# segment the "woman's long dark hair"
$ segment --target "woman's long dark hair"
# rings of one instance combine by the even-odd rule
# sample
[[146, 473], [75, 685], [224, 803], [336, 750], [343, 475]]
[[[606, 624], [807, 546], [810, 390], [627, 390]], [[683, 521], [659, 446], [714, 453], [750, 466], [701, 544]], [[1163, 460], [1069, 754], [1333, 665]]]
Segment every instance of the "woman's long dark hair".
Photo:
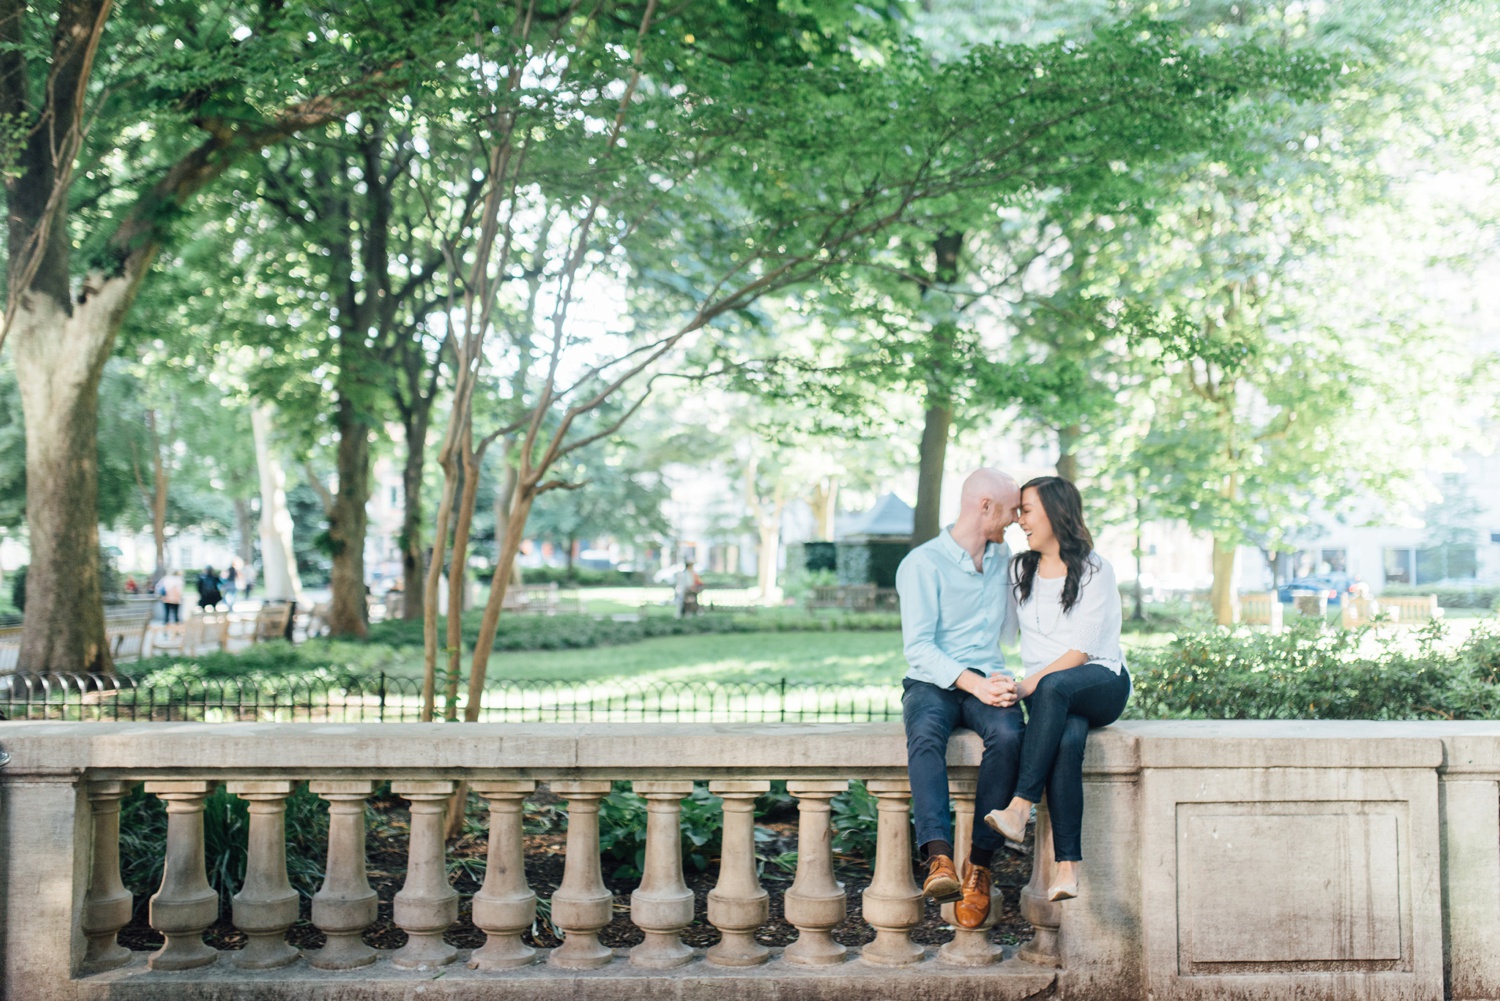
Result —
[[[1022, 486], [1021, 491], [1034, 488], [1051, 525], [1052, 531], [1059, 544], [1059, 554], [1068, 569], [1061, 596], [1061, 607], [1066, 615], [1076, 603], [1086, 569], [1093, 575], [1088, 561], [1094, 547], [1092, 537], [1084, 521], [1081, 497], [1073, 483], [1059, 476], [1045, 476], [1032, 479]], [[1013, 558], [1011, 569], [1012, 584], [1016, 589], [1019, 602], [1029, 601], [1041, 554], [1032, 549]]]

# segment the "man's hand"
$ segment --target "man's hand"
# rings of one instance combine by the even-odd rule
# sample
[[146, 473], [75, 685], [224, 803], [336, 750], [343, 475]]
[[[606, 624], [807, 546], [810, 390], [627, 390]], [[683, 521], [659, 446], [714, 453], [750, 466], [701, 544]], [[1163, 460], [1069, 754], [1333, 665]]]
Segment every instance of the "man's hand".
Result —
[[982, 676], [973, 671], [965, 670], [954, 683], [956, 687], [973, 695], [982, 702], [988, 705], [1003, 708], [1015, 705], [1018, 701], [1017, 686], [1013, 679], [1004, 675]]

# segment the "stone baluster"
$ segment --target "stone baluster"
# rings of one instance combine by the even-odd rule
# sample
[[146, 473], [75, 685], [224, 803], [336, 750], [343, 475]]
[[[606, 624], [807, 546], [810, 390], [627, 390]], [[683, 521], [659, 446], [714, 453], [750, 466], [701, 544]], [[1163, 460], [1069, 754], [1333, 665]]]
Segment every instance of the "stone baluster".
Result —
[[694, 919], [694, 898], [683, 877], [680, 824], [681, 800], [693, 792], [693, 782], [684, 780], [636, 781], [632, 789], [646, 799], [648, 812], [645, 867], [640, 887], [631, 895], [631, 918], [644, 933], [644, 941], [630, 950], [630, 962], [636, 966], [651, 969], [671, 969], [688, 963], [693, 958], [693, 950], [681, 941], [680, 934]]
[[552, 896], [551, 921], [564, 932], [564, 943], [550, 954], [548, 963], [570, 969], [593, 969], [609, 963], [613, 957], [611, 950], [600, 943], [597, 933], [611, 922], [613, 914], [613, 896], [604, 885], [600, 866], [599, 801], [611, 791], [611, 782], [603, 780], [552, 782], [552, 791], [568, 801], [568, 827], [564, 876], [561, 886]]
[[213, 789], [214, 782], [199, 780], [164, 780], [145, 783], [145, 789], [166, 803], [168, 825], [165, 862], [161, 887], [150, 899], [149, 918], [151, 926], [165, 937], [164, 946], [149, 957], [148, 964], [152, 970], [183, 970], [210, 965], [218, 959], [218, 953], [202, 941], [202, 933], [218, 918], [219, 896], [207, 881], [205, 857], [203, 814], [207, 797]]
[[522, 935], [534, 923], [536, 912], [536, 894], [529, 889], [525, 877], [523, 847], [523, 809], [525, 797], [535, 790], [536, 782], [528, 780], [474, 781], [470, 786], [489, 803], [489, 838], [484, 884], [472, 899], [472, 921], [487, 936], [486, 943], [472, 954], [468, 964], [471, 969], [496, 970], [528, 965], [537, 959], [536, 951], [522, 941]]
[[923, 917], [923, 899], [912, 875], [911, 827], [909, 817], [910, 789], [908, 779], [872, 779], [866, 783], [869, 792], [877, 798], [878, 815], [876, 860], [872, 882], [862, 895], [862, 914], [876, 932], [876, 938], [861, 949], [861, 957], [871, 963], [890, 966], [910, 965], [923, 959], [923, 950], [910, 940], [910, 931]]
[[309, 782], [310, 791], [327, 801], [329, 808], [328, 856], [324, 883], [312, 899], [311, 922], [327, 936], [324, 948], [308, 954], [309, 965], [319, 969], [347, 970], [374, 963], [377, 952], [362, 941], [362, 932], [376, 920], [379, 898], [368, 882], [366, 871], [365, 825], [365, 802], [374, 790], [374, 783], [367, 780], [322, 780]]
[[93, 843], [90, 879], [82, 913], [81, 928], [88, 942], [83, 966], [86, 971], [94, 972], [116, 968], [129, 962], [132, 953], [117, 942], [118, 932], [131, 921], [133, 898], [121, 881], [119, 859], [119, 825], [121, 801], [128, 793], [133, 783], [117, 781], [96, 781], [88, 783], [87, 792], [93, 819]]
[[[953, 939], [939, 950], [939, 955], [946, 962], [962, 966], [982, 966], [999, 961], [1002, 950], [991, 942], [990, 935], [1004, 901], [998, 889], [992, 885], [990, 914], [979, 928], [967, 929], [957, 925], [953, 903], [942, 905], [942, 915], [955, 930]], [[976, 780], [972, 779], [949, 778], [950, 794], [956, 803], [955, 816], [955, 857], [961, 872], [966, 864], [971, 846], [975, 817]]]
[[769, 950], [755, 940], [754, 934], [770, 918], [768, 893], [760, 886], [756, 872], [753, 811], [755, 799], [769, 790], [770, 782], [753, 780], [717, 780], [710, 783], [710, 790], [723, 799], [724, 817], [719, 881], [708, 896], [708, 919], [721, 933], [721, 941], [709, 949], [705, 957], [717, 965], [741, 967], [764, 963], [769, 957]]
[[229, 792], [248, 802], [249, 824], [246, 875], [242, 889], [233, 897], [233, 918], [235, 927], [247, 936], [247, 947], [234, 956], [235, 965], [244, 969], [267, 969], [287, 965], [299, 958], [299, 951], [285, 942], [285, 933], [299, 915], [298, 896], [288, 881], [285, 850], [286, 841], [285, 822], [286, 799], [293, 791], [295, 783], [285, 780], [233, 781], [226, 784]]
[[810, 966], [832, 965], [846, 959], [846, 948], [832, 939], [831, 932], [846, 917], [846, 896], [843, 886], [834, 879], [832, 859], [831, 799], [848, 788], [847, 780], [794, 781], [787, 782], [787, 791], [798, 799], [799, 816], [797, 869], [794, 882], [784, 895], [785, 919], [799, 930], [798, 938], [785, 949], [783, 957], [788, 963]]
[[1058, 967], [1062, 966], [1059, 943], [1059, 930], [1061, 919], [1061, 903], [1048, 900], [1048, 890], [1056, 878], [1056, 863], [1050, 827], [1050, 820], [1045, 799], [1036, 805], [1032, 875], [1021, 894], [1020, 909], [1023, 917], [1033, 925], [1035, 932], [1032, 939], [1016, 953], [1020, 959], [1043, 966]]
[[409, 969], [433, 968], [453, 962], [457, 956], [457, 949], [443, 940], [444, 933], [458, 918], [458, 895], [448, 881], [445, 862], [445, 808], [454, 791], [455, 782], [450, 780], [393, 781], [392, 792], [410, 802], [410, 833], [407, 874], [402, 888], [393, 898], [393, 920], [408, 936], [408, 942], [390, 957], [394, 966]]

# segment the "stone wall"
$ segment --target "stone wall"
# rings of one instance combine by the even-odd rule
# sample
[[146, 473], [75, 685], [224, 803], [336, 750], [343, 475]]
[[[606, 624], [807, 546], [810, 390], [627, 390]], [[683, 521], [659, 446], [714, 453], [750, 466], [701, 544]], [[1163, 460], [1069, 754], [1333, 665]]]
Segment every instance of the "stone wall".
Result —
[[[1050, 992], [1067, 999], [1329, 998], [1500, 998], [1500, 723], [1182, 722], [1122, 723], [1091, 735], [1086, 763], [1085, 860], [1079, 898], [1050, 905], [1031, 895], [1028, 916], [1040, 930], [1029, 959], [995, 955], [969, 967], [905, 945], [900, 903], [912, 888], [903, 868], [910, 835], [897, 824], [904, 808], [904, 745], [899, 724], [629, 725], [0, 724], [0, 743], [13, 757], [0, 776], [0, 949], [4, 998], [32, 1000], [125, 998], [619, 997], [1018, 998]], [[876, 865], [884, 899], [864, 902], [867, 919], [883, 923], [881, 950], [812, 970], [773, 953], [739, 969], [695, 954], [670, 971], [646, 969], [624, 957], [598, 956], [598, 969], [579, 970], [553, 960], [513, 970], [467, 970], [460, 959], [437, 979], [384, 958], [357, 971], [324, 971], [293, 955], [273, 973], [248, 973], [221, 956], [179, 973], [148, 968], [139, 954], [115, 969], [86, 970], [113, 942], [83, 917], [107, 912], [108, 802], [132, 782], [187, 806], [214, 782], [269, 803], [293, 782], [313, 780], [317, 791], [389, 779], [431, 801], [460, 778], [497, 790], [546, 780], [587, 798], [613, 778], [639, 782], [668, 811], [675, 787], [695, 778], [746, 791], [772, 778], [792, 780], [814, 825], [832, 787], [851, 778], [872, 780], [892, 821], [881, 837], [895, 848]], [[961, 809], [981, 750], [972, 734], [960, 733], [948, 751]], [[672, 857], [658, 852], [658, 875], [670, 872]], [[191, 856], [190, 824], [177, 846]], [[1044, 837], [1037, 868], [1052, 864]], [[670, 951], [670, 922], [657, 938]], [[804, 851], [809, 868], [827, 864]]]

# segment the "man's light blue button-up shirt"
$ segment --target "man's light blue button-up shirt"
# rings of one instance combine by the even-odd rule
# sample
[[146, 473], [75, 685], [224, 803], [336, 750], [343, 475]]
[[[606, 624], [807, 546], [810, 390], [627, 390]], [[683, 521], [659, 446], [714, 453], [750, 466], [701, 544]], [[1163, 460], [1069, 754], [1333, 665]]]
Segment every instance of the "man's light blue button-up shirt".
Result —
[[937, 537], [912, 550], [900, 563], [895, 579], [900, 601], [904, 650], [910, 668], [906, 677], [950, 689], [965, 668], [987, 675], [1000, 672], [1009, 676], [999, 642], [1006, 623], [1009, 547], [1002, 543], [987, 543], [980, 570], [975, 569], [971, 555], [958, 544], [946, 527]]

